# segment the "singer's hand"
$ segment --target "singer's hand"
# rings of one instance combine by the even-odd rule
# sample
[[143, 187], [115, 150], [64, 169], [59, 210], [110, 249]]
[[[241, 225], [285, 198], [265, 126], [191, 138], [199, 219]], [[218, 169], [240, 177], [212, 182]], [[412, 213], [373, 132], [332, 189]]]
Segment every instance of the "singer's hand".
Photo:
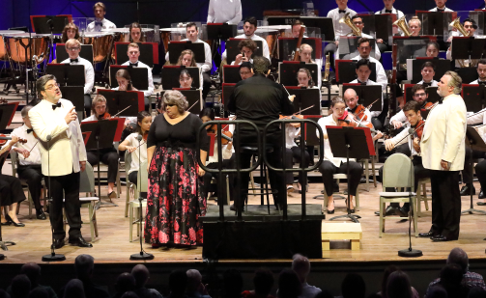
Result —
[[70, 111], [66, 114], [65, 118], [66, 124], [68, 124], [73, 121], [77, 119], [77, 114], [75, 110], [75, 107], [73, 106]]
[[385, 149], [388, 151], [390, 151], [394, 149], [395, 148], [395, 144], [390, 140], [386, 140], [385, 143]]
[[81, 161], [79, 162], [80, 164], [80, 168], [81, 172], [84, 172], [86, 168], [86, 161]]
[[398, 121], [394, 121], [396, 120], [392, 121], [391, 123], [394, 127], [394, 129], [398, 129], [402, 127], [402, 123]]
[[441, 167], [445, 170], [449, 170], [450, 168], [450, 163], [444, 160], [441, 160]]
[[135, 147], [130, 146], [126, 146], [126, 150], [130, 153], [134, 152], [137, 148]]
[[200, 167], [198, 169], [198, 175], [202, 177], [203, 176], [205, 175], [205, 171]]

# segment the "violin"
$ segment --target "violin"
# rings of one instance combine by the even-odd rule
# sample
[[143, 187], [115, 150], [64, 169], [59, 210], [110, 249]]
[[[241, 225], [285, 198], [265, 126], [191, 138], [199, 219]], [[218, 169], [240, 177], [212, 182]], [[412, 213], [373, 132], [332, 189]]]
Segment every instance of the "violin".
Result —
[[[300, 119], [304, 119], [304, 116], [302, 115], [295, 115], [287, 116], [279, 115], [279, 119], [283, 120], [288, 119], [293, 119], [291, 120]], [[290, 125], [297, 128], [300, 127], [300, 123], [296, 122], [298, 123], [293, 122], [295, 123], [290, 123]]]
[[111, 115], [107, 112], [105, 112], [100, 118], [100, 120], [106, 120], [111, 118]]
[[420, 138], [419, 139], [420, 141], [423, 133], [425, 122], [424, 120], [419, 120], [415, 126], [414, 128], [415, 132], [414, 133], [414, 137]]
[[[229, 131], [222, 129], [221, 132], [221, 143], [223, 146], [228, 144], [229, 142], [233, 142], [233, 134]], [[212, 133], [218, 136], [217, 129], [217, 124], [213, 124], [207, 131], [208, 133]]]
[[430, 110], [434, 105], [435, 104], [431, 102], [427, 102], [423, 107], [422, 110]]
[[369, 128], [371, 132], [376, 133], [378, 132], [376, 131], [371, 123], [364, 124], [357, 120], [353, 114], [348, 112], [349, 111], [345, 111], [342, 117], [338, 118], [338, 125], [344, 127], [365, 127]]
[[[12, 140], [12, 137], [8, 136], [4, 134], [0, 134], [0, 146], [2, 146], [6, 144], [8, 140]], [[19, 137], [18, 142], [22, 144], [26, 144], [28, 140], [20, 138]]]
[[354, 115], [359, 119], [363, 121], [368, 121], [367, 116], [365, 113], [366, 109], [361, 103], [360, 106], [359, 104], [354, 112]]

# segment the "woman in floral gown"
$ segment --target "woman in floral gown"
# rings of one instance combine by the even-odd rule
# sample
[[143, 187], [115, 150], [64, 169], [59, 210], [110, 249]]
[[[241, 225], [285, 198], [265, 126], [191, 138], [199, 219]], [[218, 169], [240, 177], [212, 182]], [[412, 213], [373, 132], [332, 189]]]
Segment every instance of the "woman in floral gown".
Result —
[[[202, 192], [202, 178], [205, 173], [198, 165], [196, 158], [201, 158], [202, 162], [206, 160], [209, 143], [209, 139], [205, 130], [199, 132], [202, 122], [199, 117], [186, 111], [188, 104], [183, 95], [178, 91], [168, 91], [163, 95], [162, 109], [165, 113], [157, 116], [150, 129], [147, 142], [148, 176], [147, 213], [145, 229], [145, 241], [155, 247], [165, 244], [170, 245], [182, 246], [202, 244], [203, 240], [203, 232], [202, 225], [198, 220], [198, 216], [204, 216], [206, 212], [206, 202]], [[200, 151], [196, 152], [198, 133], [200, 141]]]

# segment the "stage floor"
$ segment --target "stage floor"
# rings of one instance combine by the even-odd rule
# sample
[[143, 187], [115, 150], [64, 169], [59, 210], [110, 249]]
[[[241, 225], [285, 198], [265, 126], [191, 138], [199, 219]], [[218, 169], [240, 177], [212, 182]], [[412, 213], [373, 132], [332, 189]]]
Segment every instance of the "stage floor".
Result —
[[[386, 233], [383, 238], [379, 238], [378, 227], [378, 216], [373, 215], [378, 207], [378, 192], [382, 189], [380, 184], [376, 189], [370, 183], [370, 192], [365, 191], [365, 184], [359, 184], [361, 210], [356, 213], [362, 216], [361, 221], [363, 233], [360, 251], [350, 251], [350, 242], [332, 242], [330, 251], [325, 252], [322, 258], [313, 262], [345, 262], [408, 261], [397, 256], [397, 251], [408, 247], [408, 238], [405, 234], [408, 230], [408, 222], [396, 222], [390, 221], [386, 223]], [[118, 207], [103, 207], [97, 211], [99, 238], [93, 242], [94, 248], [80, 248], [67, 245], [58, 251], [66, 256], [68, 262], [72, 262], [77, 255], [85, 253], [90, 254], [95, 258], [97, 263], [120, 263], [127, 262], [131, 254], [139, 252], [139, 241], [129, 242], [129, 219], [124, 217], [125, 188], [123, 188], [122, 197], [114, 200]], [[3, 239], [17, 242], [15, 246], [9, 246], [9, 250], [3, 252], [7, 258], [1, 263], [22, 263], [34, 261], [40, 263], [42, 256], [50, 252], [51, 235], [48, 220], [28, 219], [28, 212], [26, 202], [21, 207], [19, 217], [26, 226], [22, 228], [10, 226], [2, 227]], [[422, 250], [424, 256], [415, 260], [434, 260], [445, 259], [452, 248], [461, 246], [468, 254], [470, 259], [481, 258], [485, 256], [486, 241], [482, 239], [486, 237], [485, 225], [486, 215], [471, 214], [461, 216], [461, 232], [459, 241], [435, 243], [428, 239], [412, 237], [413, 247]], [[144, 249], [155, 256], [154, 260], [147, 262], [176, 263], [203, 263], [201, 247], [190, 249], [152, 249], [149, 245], [143, 244]], [[307, 204], [322, 204], [322, 200], [312, 200], [315, 195], [320, 194], [323, 185], [319, 183], [311, 183], [307, 198]], [[419, 218], [418, 225], [420, 232], [426, 232], [430, 228], [431, 220], [431, 203], [429, 199], [429, 211], [425, 211], [423, 216]], [[333, 216], [345, 214], [344, 200], [336, 200], [336, 211]], [[85, 224], [82, 228], [82, 233], [86, 240], [91, 241], [89, 225]], [[300, 202], [300, 195], [293, 194], [289, 199], [289, 204], [295, 204]], [[462, 210], [469, 208], [469, 197], [462, 197]], [[220, 260], [220, 262], [258, 262], [263, 260]], [[250, 204], [259, 204], [259, 198], [250, 198]], [[82, 218], [87, 219], [87, 208], [82, 208]], [[476, 206], [477, 196], [475, 196], [475, 208], [486, 211], [485, 207]], [[265, 260], [265, 262], [280, 262], [286, 260]], [[102, 187], [102, 194], [106, 195], [106, 187]], [[345, 189], [345, 183], [340, 184], [341, 189]], [[479, 191], [479, 185], [476, 181], [476, 190]], [[4, 166], [4, 174], [9, 167]], [[212, 200], [208, 204], [216, 204]], [[332, 216], [326, 215], [326, 220]]]

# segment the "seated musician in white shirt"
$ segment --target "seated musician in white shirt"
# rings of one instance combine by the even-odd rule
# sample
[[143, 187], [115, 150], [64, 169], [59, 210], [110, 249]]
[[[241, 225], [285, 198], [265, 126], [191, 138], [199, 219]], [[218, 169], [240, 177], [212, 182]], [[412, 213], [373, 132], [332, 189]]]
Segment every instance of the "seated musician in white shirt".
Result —
[[231, 65], [240, 65], [245, 62], [253, 63], [253, 59], [252, 58], [257, 48], [256, 44], [253, 40], [249, 39], [245, 39], [247, 40], [242, 40], [238, 45], [238, 46], [240, 53], [236, 57], [234, 61], [232, 61]]
[[348, 36], [348, 34], [352, 33], [351, 29], [345, 24], [339, 22], [339, 20], [343, 18], [347, 12], [351, 18], [358, 13], [355, 11], [347, 7], [348, 0], [336, 0], [336, 4], [338, 5], [338, 8], [333, 9], [328, 12], [327, 17], [333, 19], [333, 24], [335, 32], [335, 43], [329, 43], [324, 49], [324, 55], [330, 53], [331, 61], [331, 65], [334, 65], [334, 55], [339, 45], [339, 38], [342, 36]]
[[[463, 21], [463, 26], [468, 35], [468, 36], [472, 37], [476, 35], [476, 30], [478, 27], [475, 20], [471, 19], [472, 18], [468, 18]], [[455, 67], [458, 68], [468, 67], [473, 66], [477, 63], [478, 59], [456, 59], [455, 63]], [[459, 32], [457, 32], [453, 31], [451, 37], [449, 37], [448, 42], [451, 42], [451, 46], [447, 49], [446, 56], [446, 58], [452, 61], [452, 42], [453, 38], [457, 36], [462, 37], [463, 35]]]
[[[192, 68], [198, 67], [196, 62], [195, 60], [193, 51], [188, 49], [189, 50], [186, 50], [182, 51], [177, 63], [175, 64], [178, 66], [183, 66], [187, 68], [194, 67]], [[202, 77], [201, 70], [199, 67], [199, 71], [200, 85], [198, 86], [192, 86], [193, 88], [200, 89], [202, 88]], [[192, 80], [191, 83], [192, 85]]]
[[357, 119], [359, 121], [363, 124], [366, 125], [371, 122], [372, 116], [371, 117], [371, 112], [367, 109], [365, 109], [362, 116], [360, 114], [360, 117], [356, 117], [356, 111], [359, 105], [358, 106], [359, 97], [354, 89], [349, 88], [344, 92], [343, 97], [344, 100], [346, 104], [346, 110], [354, 115]]
[[323, 63], [322, 59], [320, 59], [312, 60], [312, 55], [313, 49], [309, 44], [303, 43], [300, 47], [300, 61], [305, 63], [308, 64], [316, 64], [317, 66], [318, 81], [316, 83], [317, 87], [320, 89], [322, 85], [322, 63]]
[[[266, 39], [263, 38], [255, 34], [255, 32], [257, 29], [257, 19], [254, 17], [249, 17], [244, 20], [244, 27], [243, 25], [244, 34], [239, 35], [235, 36], [235, 38], [240, 39], [250, 39], [254, 41], [261, 41], [263, 46], [262, 51], [262, 56], [266, 58], [270, 61], [271, 60], [270, 55], [269, 48]], [[225, 50], [222, 55], [223, 60], [227, 58], [227, 54], [226, 50]]]
[[103, 30], [104, 29], [112, 29], [117, 28], [115, 24], [104, 17], [106, 13], [106, 7], [102, 2], [98, 2], [93, 6], [93, 10], [95, 17], [96, 20], [87, 25], [86, 31], [89, 32], [99, 32]]
[[79, 56], [81, 48], [80, 42], [76, 39], [71, 39], [66, 42], [65, 47], [68, 54], [69, 58], [61, 62], [62, 64], [79, 65], [83, 65], [85, 72], [84, 98], [84, 108], [86, 113], [86, 117], [90, 115], [91, 103], [91, 94], [94, 84], [95, 75], [93, 66], [89, 61]]
[[[371, 85], [376, 85], [381, 86], [381, 84], [375, 82], [369, 79], [371, 72], [371, 67], [370, 60], [362, 59], [357, 62], [356, 69], [356, 73], [358, 78], [350, 82], [350, 83], [354, 84], [358, 83], [364, 85], [370, 86]], [[382, 111], [373, 111], [371, 113], [372, 119], [372, 123], [376, 130], [381, 130], [383, 126], [381, 121], [377, 117], [380, 115]], [[383, 108], [383, 96], [381, 96], [381, 105]]]
[[[210, 77], [212, 65], [211, 47], [205, 42], [198, 38], [199, 33], [199, 29], [195, 23], [191, 22], [186, 25], [186, 38], [181, 41], [190, 41], [193, 43], [204, 43], [205, 59], [205, 63], [196, 63], [199, 68], [201, 69], [202, 73], [203, 95], [203, 99], [206, 99], [208, 93], [209, 93], [211, 85], [211, 79]], [[169, 52], [167, 52], [165, 57], [166, 61], [169, 61]]]
[[368, 60], [373, 63], [375, 63], [376, 77], [377, 83], [381, 84], [383, 87], [383, 91], [387, 87], [388, 81], [385, 71], [381, 63], [376, 59], [370, 56], [371, 49], [370, 40], [366, 38], [360, 38], [358, 41], [358, 45], [357, 49], [359, 53], [359, 55], [357, 56], [352, 58], [352, 60], [357, 61], [364, 59]]
[[[426, 87], [423, 85], [417, 84], [412, 87], [411, 91], [413, 100], [419, 103], [420, 103], [421, 110], [422, 109], [424, 109], [427, 102], [428, 95], [426, 92]], [[409, 123], [406, 121], [408, 121], [406, 116], [403, 110], [401, 110], [401, 111], [394, 115], [390, 120], [390, 124], [394, 126], [394, 129], [398, 129], [402, 127], [403, 125]]]
[[148, 77], [148, 90], [138, 90], [144, 93], [145, 101], [145, 109], [148, 110], [149, 105], [150, 101], [149, 98], [154, 92], [154, 86], [153, 79], [152, 70], [149, 66], [138, 60], [140, 55], [140, 50], [138, 44], [134, 43], [130, 43], [128, 46], [127, 54], [130, 60], [122, 64], [122, 66], [142, 67], [147, 69]]
[[242, 11], [241, 0], [210, 0], [209, 5], [208, 12], [207, 23], [224, 23], [233, 24], [237, 25], [241, 20], [242, 16]]
[[421, 72], [422, 80], [416, 84], [420, 84], [426, 87], [435, 87], [439, 86], [437, 81], [433, 79], [435, 75], [435, 66], [432, 62], [428, 61], [422, 65], [421, 70]]
[[478, 79], [469, 83], [470, 84], [477, 84], [486, 85], [486, 59], [480, 59], [478, 62], [477, 67]]
[[239, 68], [239, 73], [242, 81], [253, 76], [253, 72], [251, 63], [247, 62], [245, 62], [241, 64]]
[[45, 220], [46, 216], [40, 203], [40, 200], [42, 196], [42, 179], [43, 177], [41, 169], [41, 153], [37, 143], [38, 143], [38, 139], [35, 138], [28, 114], [29, 110], [34, 106], [27, 105], [21, 110], [21, 114], [24, 125], [13, 130], [11, 135], [19, 138], [27, 140], [27, 143], [16, 142], [11, 149], [18, 153], [18, 166], [17, 171], [19, 178], [25, 180], [28, 185], [31, 196], [35, 206], [37, 219]]
[[375, 14], [394, 14], [397, 16], [397, 20], [398, 19], [404, 16], [403, 12], [393, 7], [393, 5], [395, 2], [395, 0], [383, 0], [384, 5], [385, 7], [381, 10], [376, 12]]
[[434, 0], [437, 6], [429, 10], [431, 12], [452, 12], [454, 11], [450, 9], [445, 6], [447, 0]]

